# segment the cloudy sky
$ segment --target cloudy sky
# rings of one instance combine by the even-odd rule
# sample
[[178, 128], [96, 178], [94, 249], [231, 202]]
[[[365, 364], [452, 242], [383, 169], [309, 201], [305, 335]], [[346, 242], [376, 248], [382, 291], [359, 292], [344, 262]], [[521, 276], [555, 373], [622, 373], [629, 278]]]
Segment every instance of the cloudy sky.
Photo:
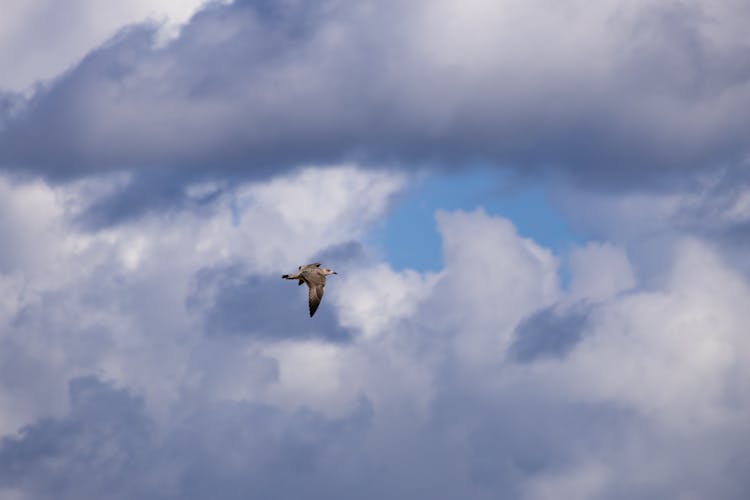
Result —
[[[5, 0], [0, 21], [0, 500], [80, 499], [437, 499], [746, 500], [750, 495], [750, 167], [750, 7], [746, 0], [371, 0], [99, 1]], [[316, 259], [337, 270], [315, 318], [307, 317], [306, 290], [278, 277]]]

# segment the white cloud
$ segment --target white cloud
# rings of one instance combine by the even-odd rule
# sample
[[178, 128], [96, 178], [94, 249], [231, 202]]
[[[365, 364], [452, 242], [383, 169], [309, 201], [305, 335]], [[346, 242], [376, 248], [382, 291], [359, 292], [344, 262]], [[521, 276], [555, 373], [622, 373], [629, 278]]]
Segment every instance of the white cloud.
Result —
[[[513, 329], [520, 320], [535, 310], [551, 304], [559, 298], [557, 269], [558, 263], [552, 253], [528, 239], [520, 237], [512, 223], [506, 219], [490, 216], [480, 210], [475, 212], [437, 213], [437, 221], [443, 240], [443, 251], [446, 268], [443, 278], [436, 284], [434, 297], [430, 302], [435, 321], [445, 330], [454, 332], [457, 352], [466, 357], [469, 365], [486, 362], [493, 363], [502, 356], [510, 342]], [[468, 330], [474, 335], [465, 335]]]
[[[204, 349], [200, 324], [185, 308], [195, 274], [202, 269], [239, 263], [244, 272], [276, 277], [309, 259], [313, 254], [361, 235], [387, 207], [388, 199], [403, 185], [404, 176], [382, 172], [368, 172], [349, 167], [306, 169], [285, 179], [243, 187], [219, 200], [208, 214], [185, 211], [171, 216], [152, 214], [132, 223], [89, 233], [73, 225], [72, 217], [92, 191], [109, 189], [109, 182], [94, 181], [53, 188], [41, 182], [14, 184], [0, 179], [0, 227], [4, 242], [0, 256], [0, 317], [5, 363], [35, 375], [23, 381], [4, 379], [2, 395], [13, 398], [5, 406], [2, 432], [9, 432], [38, 416], [64, 412], [66, 380], [78, 374], [95, 373], [145, 392], [149, 403], [162, 413], [179, 395], [180, 387], [196, 375], [185, 373], [188, 366], [197, 371], [193, 349]], [[206, 383], [216, 384], [216, 375], [203, 374]], [[227, 352], [238, 348], [232, 344], [218, 342]], [[251, 350], [249, 356], [262, 362], [263, 355]], [[236, 393], [225, 387], [223, 394]], [[64, 396], [50, 398], [50, 392]]]
[[627, 256], [623, 250], [610, 244], [590, 243], [582, 247], [574, 250], [570, 256], [570, 266], [573, 279], [571, 284], [570, 299], [587, 299], [592, 300], [605, 299], [625, 290], [632, 288], [635, 284], [635, 276]]
[[342, 276], [341, 283], [337, 285], [333, 297], [339, 309], [339, 318], [343, 326], [357, 330], [367, 338], [376, 336], [394, 327], [399, 320], [412, 316], [422, 301], [433, 293], [434, 289], [440, 278], [432, 274], [423, 275], [411, 270], [396, 272], [384, 263], [370, 267], [353, 269]]
[[[525, 499], [656, 496], [742, 498], [742, 473], [716, 464], [743, 463], [750, 414], [747, 324], [750, 288], [710, 244], [695, 238], [674, 239], [667, 265], [655, 273], [622, 247], [607, 242], [590, 244], [573, 252], [570, 292], [559, 287], [559, 261], [550, 251], [519, 235], [510, 221], [482, 212], [441, 212], [435, 217], [443, 240], [445, 267], [438, 273], [401, 272], [363, 257], [331, 280], [323, 310], [305, 324], [347, 329], [351, 336], [337, 341], [313, 336], [253, 336], [257, 297], [240, 287], [225, 289], [255, 314], [238, 334], [225, 334], [205, 326], [206, 309], [190, 308], [191, 295], [205, 292], [210, 300], [225, 283], [199, 279], [200, 272], [222, 271], [241, 284], [272, 277], [328, 246], [357, 238], [386, 211], [389, 199], [406, 181], [399, 175], [342, 167], [304, 170], [266, 183], [250, 184], [222, 196], [210, 211], [157, 214], [90, 234], [70, 225], [70, 215], [80, 207], [75, 197], [94, 185], [0, 184], [5, 234], [4, 250], [24, 245], [0, 275], [0, 396], [4, 434], [44, 417], [86, 419], [86, 412], [105, 411], [66, 400], [67, 382], [75, 376], [93, 374], [146, 397], [145, 418], [156, 423], [159, 438], [137, 435], [154, 465], [147, 479], [139, 469], [122, 469], [136, 485], [166, 474], [176, 492], [188, 475], [212, 485], [262, 474], [271, 493], [282, 487], [272, 479], [311, 463], [302, 475], [311, 494], [350, 497], [368, 483], [372, 497], [487, 498], [501, 493]], [[575, 308], [583, 319], [569, 349], [553, 357], [512, 358], [507, 348], [524, 332], [517, 326], [541, 310]], [[45, 481], [34, 456], [51, 452], [62, 471], [77, 448], [19, 454], [14, 451], [45, 437], [43, 422], [0, 446], [0, 458], [37, 479], [28, 483], [0, 475], [0, 486], [24, 486], [23, 498], [33, 498]], [[279, 322], [290, 309], [273, 307], [262, 321]], [[542, 324], [544, 339], [558, 335], [552, 314]], [[108, 444], [127, 456], [134, 452], [113, 438]], [[196, 436], [197, 444], [175, 449], [185, 435]], [[341, 325], [320, 323], [329, 308]], [[634, 279], [634, 268], [648, 272], [642, 281]], [[289, 300], [297, 300], [300, 289], [291, 285]], [[93, 429], [94, 423], [58, 429]], [[128, 397], [117, 404], [136, 405]], [[128, 421], [113, 427], [127, 431]]]
[[572, 355], [565, 367], [573, 372], [571, 386], [588, 393], [590, 397], [625, 403], [646, 415], [656, 417], [671, 429], [689, 428], [700, 423], [716, 424], [727, 413], [725, 392], [738, 360], [750, 356], [742, 325], [750, 299], [750, 291], [742, 279], [723, 266], [715, 253], [705, 245], [694, 242], [684, 242], [679, 246], [666, 288], [661, 290], [635, 292], [610, 302], [596, 311], [589, 336]]
[[391, 196], [404, 186], [406, 178], [403, 174], [373, 171], [365, 174], [350, 165], [333, 169], [308, 168], [289, 176], [251, 185], [244, 189], [239, 190], [235, 204], [241, 213], [239, 226], [246, 238], [252, 240], [254, 249], [235, 247], [234, 252], [252, 252], [247, 258], [251, 267], [295, 265], [305, 258], [326, 247], [361, 238], [375, 221], [384, 214]]
[[[560, 201], [575, 229], [598, 240], [570, 253], [570, 291], [560, 285], [558, 256], [517, 232], [511, 221], [482, 212], [438, 212], [445, 266], [439, 273], [398, 272], [365, 251], [353, 258], [345, 246], [362, 238], [408, 181], [403, 174], [350, 167], [289, 169], [283, 177], [227, 188], [238, 172], [262, 178], [311, 158], [389, 158], [421, 162], [566, 165], [573, 177], [620, 188], [624, 180], [645, 187], [685, 180], [677, 173], [744, 155], [747, 90], [748, 9], [741, 1], [713, 2], [605, 1], [453, 2], [335, 2], [274, 15], [263, 8], [216, 9], [191, 25], [178, 42], [151, 51], [134, 32], [102, 49], [8, 122], [6, 167], [36, 168], [54, 178], [128, 165], [142, 170], [57, 185], [0, 178], [0, 436], [0, 494], [20, 498], [145, 497], [221, 496], [387, 498], [747, 498], [750, 439], [750, 341], [746, 333], [750, 301], [744, 245], [728, 261], [723, 237], [745, 238], [750, 203], [742, 185], [711, 171], [696, 193], [647, 191], [618, 195], [561, 189]], [[6, 1], [0, 23], [0, 89], [24, 90], [67, 69], [126, 23], [164, 17], [166, 37], [198, 7], [199, 0], [119, 3]], [[219, 179], [193, 185], [162, 214], [155, 208], [95, 231], [75, 223], [75, 217], [105, 192], [148, 187], [152, 165], [187, 165], [160, 180], [179, 189], [205, 166]], [[293, 308], [276, 300], [269, 284], [308, 259], [338, 253], [344, 263], [315, 319], [305, 317], [304, 289], [285, 282]], [[522, 335], [524, 356], [512, 355]]]
[[163, 36], [174, 36], [180, 24], [184, 23], [206, 0], [130, 0], [126, 2], [104, 2], [88, 0], [77, 0], [62, 2], [51, 0], [5, 0], [3, 4], [3, 14], [0, 18], [0, 90], [26, 91], [35, 82], [51, 79], [75, 64], [87, 53], [100, 45], [126, 25], [150, 20], [163, 23]]

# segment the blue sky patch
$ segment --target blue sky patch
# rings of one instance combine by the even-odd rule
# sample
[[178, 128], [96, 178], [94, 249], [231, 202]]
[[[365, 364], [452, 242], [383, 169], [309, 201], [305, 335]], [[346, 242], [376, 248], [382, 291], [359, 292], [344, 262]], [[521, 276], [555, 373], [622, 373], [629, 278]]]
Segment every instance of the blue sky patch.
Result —
[[442, 173], [419, 179], [401, 195], [382, 224], [373, 230], [367, 239], [382, 249], [386, 260], [396, 269], [410, 268], [420, 271], [436, 271], [442, 268], [442, 256], [441, 241], [434, 216], [436, 211], [473, 210], [481, 207], [488, 213], [510, 219], [516, 226], [520, 234], [550, 249], [557, 255], [564, 255], [571, 246], [581, 244], [584, 239], [572, 231], [563, 216], [549, 200], [542, 183], [521, 181], [501, 172], [480, 170], [469, 173]]

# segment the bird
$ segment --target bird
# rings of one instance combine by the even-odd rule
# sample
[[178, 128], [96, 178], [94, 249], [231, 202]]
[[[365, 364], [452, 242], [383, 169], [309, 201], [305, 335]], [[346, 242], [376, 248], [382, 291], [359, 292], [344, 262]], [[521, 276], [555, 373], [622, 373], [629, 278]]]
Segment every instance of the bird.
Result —
[[296, 274], [283, 274], [281, 279], [298, 280], [298, 285], [307, 284], [309, 291], [309, 314], [311, 318], [318, 308], [323, 296], [326, 282], [326, 276], [339, 273], [327, 268], [321, 268], [321, 263], [314, 263], [301, 266], [299, 266]]

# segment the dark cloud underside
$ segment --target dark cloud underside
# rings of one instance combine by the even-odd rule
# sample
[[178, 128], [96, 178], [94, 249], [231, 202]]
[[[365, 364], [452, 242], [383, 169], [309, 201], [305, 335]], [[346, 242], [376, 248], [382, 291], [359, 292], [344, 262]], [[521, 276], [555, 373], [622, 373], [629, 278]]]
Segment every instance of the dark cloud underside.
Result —
[[[338, 326], [330, 306], [324, 298], [314, 322], [306, 314], [308, 306], [308, 291], [305, 285], [299, 286], [294, 282], [280, 279], [280, 275], [258, 277], [244, 275], [240, 269], [230, 266], [225, 268], [200, 270], [196, 275], [193, 291], [187, 300], [188, 308], [204, 315], [206, 331], [211, 335], [234, 335], [275, 340], [319, 338], [325, 340], [342, 342], [350, 339], [350, 333]], [[278, 304], [288, 304], [284, 309]]]
[[552, 7], [538, 0], [522, 7], [508, 1], [492, 8], [479, 1], [465, 3], [459, 16], [441, 2], [318, 2], [313, 4], [292, 1], [215, 4], [198, 13], [184, 29], [180, 37], [164, 47], [154, 47], [155, 27], [146, 25], [129, 27], [34, 96], [23, 113], [10, 120], [0, 135], [0, 164], [7, 170], [29, 170], [59, 180], [115, 169], [137, 170], [180, 167], [170, 175], [177, 184], [198, 175], [233, 175], [262, 178], [294, 165], [355, 159], [364, 163], [436, 164], [457, 167], [480, 163], [528, 168], [553, 168], [604, 186], [678, 181], [674, 173], [735, 163], [749, 152], [745, 132], [750, 122], [750, 67], [746, 40], [737, 36], [750, 17], [743, 3], [649, 2], [626, 7], [612, 0], [593, 8], [570, 2]]

